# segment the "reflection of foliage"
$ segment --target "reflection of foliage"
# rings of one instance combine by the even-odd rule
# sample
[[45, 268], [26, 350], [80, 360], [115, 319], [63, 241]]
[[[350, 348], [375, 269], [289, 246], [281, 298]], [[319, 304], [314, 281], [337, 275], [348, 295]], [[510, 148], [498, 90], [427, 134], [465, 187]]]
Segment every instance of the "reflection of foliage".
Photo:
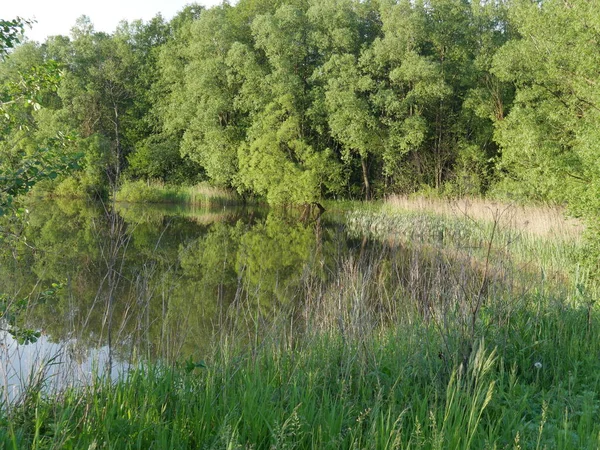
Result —
[[[180, 246], [179, 257], [183, 278], [182, 282], [178, 285], [170, 303], [169, 319], [175, 325], [185, 323], [186, 335], [183, 340], [191, 345], [190, 351], [201, 342], [205, 344], [209, 342], [214, 326], [225, 319], [225, 313], [238, 294], [238, 274], [235, 268], [235, 263], [239, 247], [239, 242], [245, 227], [241, 220], [233, 225], [222, 223], [215, 223], [200, 237], [187, 246]], [[184, 349], [185, 353], [189, 353], [188, 349]]]
[[243, 236], [241, 242], [242, 249], [238, 258], [238, 268], [246, 268], [247, 273], [246, 278], [250, 286], [257, 288], [264, 293], [271, 293], [275, 299], [284, 300], [284, 292], [299, 281], [306, 264], [314, 252], [315, 244], [314, 230], [307, 226], [300, 223], [288, 224], [284, 218], [271, 213], [265, 222], [257, 225]]
[[243, 224], [239, 221], [233, 228], [223, 223], [217, 223], [212, 226], [206, 235], [195, 242], [187, 249], [180, 252], [180, 263], [184, 273], [193, 276], [201, 281], [206, 287], [215, 287], [221, 285], [234, 285], [238, 277], [234, 266], [242, 230]]
[[[199, 225], [198, 220], [154, 213], [148, 222], [139, 214], [124, 213], [126, 219], [80, 201], [58, 201], [41, 207], [30, 204], [29, 226], [25, 228], [26, 241], [33, 246], [20, 248], [17, 260], [7, 253], [4, 260], [13, 261], [11, 267], [1, 265], [0, 290], [33, 292], [37, 283], [47, 285], [57, 279], [66, 279], [62, 294], [42, 302], [30, 302], [27, 317], [29, 328], [43, 330], [51, 341], [76, 340], [79, 349], [107, 345], [108, 317], [112, 317], [114, 354], [125, 356], [142, 343], [145, 354], [173, 359], [194, 354], [209, 344], [215, 327], [233, 327], [243, 335], [249, 326], [241, 311], [254, 318], [271, 317], [276, 308], [290, 304], [290, 300], [303, 301], [303, 283], [324, 266], [312, 262], [325, 258], [322, 254], [321, 235], [311, 226], [273, 214], [262, 220], [257, 212], [248, 216], [223, 214], [211, 216], [211, 221]], [[116, 265], [107, 264], [107, 254], [116, 251]], [[120, 228], [119, 234], [110, 231], [116, 222]], [[115, 276], [110, 287], [107, 272]]]
[[[31, 302], [30, 298], [13, 299], [5, 294], [0, 294], [0, 329], [7, 332], [21, 345], [35, 343], [41, 335], [39, 331], [29, 328], [23, 324], [23, 318]], [[49, 287], [40, 292], [37, 297], [37, 302], [42, 303], [56, 299], [60, 291], [64, 286], [59, 283], [52, 283]]]
[[1, 329], [8, 332], [20, 344], [35, 343], [40, 336], [40, 333], [34, 330], [20, 327], [17, 322], [19, 318], [27, 308], [28, 302], [27, 298], [16, 300], [9, 299], [7, 295], [0, 295], [0, 323], [6, 324]]

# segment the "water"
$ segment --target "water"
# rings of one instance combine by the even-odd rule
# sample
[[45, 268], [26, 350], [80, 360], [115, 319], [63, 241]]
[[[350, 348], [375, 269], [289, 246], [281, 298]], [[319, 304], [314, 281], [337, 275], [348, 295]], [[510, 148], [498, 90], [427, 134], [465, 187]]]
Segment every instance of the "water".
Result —
[[[334, 330], [350, 337], [368, 335], [377, 327], [418, 323], [448, 326], [462, 333], [471, 327], [473, 300], [484, 303], [488, 294], [498, 300], [485, 306], [502, 312], [504, 298], [524, 298], [537, 276], [512, 263], [505, 246], [489, 255], [485, 240], [460, 237], [465, 233], [451, 233], [443, 221], [427, 221], [411, 215], [390, 223], [382, 237], [376, 237], [371, 224], [362, 225], [345, 214], [330, 211], [319, 217], [294, 210], [285, 212], [254, 209], [198, 209], [181, 207], [116, 205], [115, 209], [73, 201], [31, 203], [27, 226], [8, 230], [21, 236], [17, 239], [6, 238], [0, 246], [0, 295], [4, 310], [0, 336], [0, 384], [6, 402], [16, 400], [33, 378], [47, 391], [88, 382], [93, 375], [117, 377], [134, 364], [157, 360], [166, 363], [203, 361], [216, 343], [224, 341], [255, 345], [270, 337], [290, 347], [308, 334]], [[42, 334], [36, 343], [18, 344], [13, 335], [22, 339], [36, 332]]]
[[46, 393], [56, 392], [68, 386], [80, 386], [90, 383], [96, 375], [110, 373], [111, 379], [117, 379], [119, 375], [128, 370], [130, 364], [126, 361], [120, 361], [116, 364], [109, 364], [110, 350], [106, 345], [99, 348], [85, 349], [84, 353], [79, 352], [77, 340], [52, 342], [49, 336], [43, 335], [36, 342], [21, 346], [7, 331], [0, 331], [0, 383], [3, 400], [6, 404], [18, 401], [23, 393], [33, 386], [37, 386]]
[[6, 330], [0, 333], [0, 375], [5, 397], [14, 400], [36, 373], [57, 388], [86, 381], [93, 374], [117, 376], [125, 371], [132, 361], [143, 359], [174, 361], [202, 359], [214, 341], [226, 332], [241, 340], [254, 340], [280, 317], [300, 323], [299, 307], [325, 285], [334, 279], [343, 258], [364, 250], [364, 242], [347, 237], [342, 224], [333, 215], [300, 219], [300, 212], [283, 214], [252, 209], [226, 209], [210, 210], [179, 207], [142, 207], [138, 205], [117, 205], [115, 209], [73, 201], [32, 203], [27, 226], [22, 228], [22, 239], [5, 241], [0, 251], [0, 292], [15, 311], [13, 324], [0, 327], [13, 333], [25, 330], [42, 332], [37, 342], [21, 346]]

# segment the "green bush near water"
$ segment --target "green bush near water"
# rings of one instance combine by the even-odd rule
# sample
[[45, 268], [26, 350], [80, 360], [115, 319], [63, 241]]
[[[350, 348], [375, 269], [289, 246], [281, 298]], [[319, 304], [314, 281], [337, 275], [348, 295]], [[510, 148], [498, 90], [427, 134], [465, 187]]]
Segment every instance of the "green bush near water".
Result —
[[185, 186], [172, 186], [159, 183], [150, 183], [140, 180], [138, 181], [128, 181], [124, 182], [116, 194], [116, 200], [120, 202], [143, 203], [175, 203], [197, 205], [220, 205], [224, 206], [231, 205], [235, 205], [241, 203], [242, 199], [233, 192], [205, 185]]

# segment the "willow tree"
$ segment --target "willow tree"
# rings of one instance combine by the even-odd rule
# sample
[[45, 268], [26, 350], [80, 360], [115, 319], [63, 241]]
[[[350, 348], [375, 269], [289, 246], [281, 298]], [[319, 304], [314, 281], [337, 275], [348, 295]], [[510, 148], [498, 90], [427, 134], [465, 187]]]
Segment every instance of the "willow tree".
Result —
[[[254, 100], [261, 106], [251, 114], [246, 143], [239, 150], [239, 181], [241, 186], [266, 197], [270, 203], [286, 203], [307, 204], [319, 201], [325, 192], [336, 191], [340, 186], [339, 166], [331, 149], [319, 146], [317, 132], [311, 120], [312, 95], [313, 83], [311, 78], [320, 58], [310, 40], [310, 23], [305, 9], [290, 5], [283, 5], [275, 13], [257, 16], [252, 24], [254, 49], [265, 73], [261, 93], [254, 88], [250, 91], [261, 95]], [[244, 95], [246, 103], [251, 99]]]
[[438, 104], [450, 94], [450, 90], [445, 82], [439, 62], [427, 55], [427, 36], [425, 26], [426, 13], [422, 5], [414, 5], [410, 0], [382, 3], [380, 10], [382, 25], [382, 34], [361, 57], [360, 63], [368, 72], [375, 86], [370, 95], [370, 101], [374, 106], [385, 130], [385, 143], [383, 151], [384, 171], [394, 185], [401, 189], [414, 189], [417, 184], [431, 183], [432, 179], [427, 163], [435, 136], [435, 124], [429, 119]]
[[167, 131], [182, 134], [181, 152], [200, 165], [210, 180], [216, 184], [232, 186], [238, 170], [237, 149], [244, 136], [244, 128], [240, 122], [234, 102], [236, 91], [227, 78], [227, 58], [230, 48], [237, 40], [236, 29], [228, 18], [228, 10], [232, 7], [225, 5], [202, 12], [197, 20], [191, 22], [182, 29], [177, 39], [163, 49], [161, 59], [163, 75], [170, 84], [170, 92], [168, 102], [165, 108], [165, 127]]
[[319, 94], [321, 98], [314, 101], [322, 101], [326, 116], [326, 121], [331, 137], [340, 149], [339, 158], [352, 173], [356, 159], [360, 168], [365, 199], [370, 199], [372, 188], [370, 163], [380, 155], [383, 142], [380, 123], [369, 100], [374, 84], [359, 62], [363, 50], [370, 45], [379, 31], [379, 22], [375, 7], [368, 2], [361, 2], [350, 0], [329, 0], [313, 3], [308, 12], [314, 27], [313, 38], [324, 61], [316, 71], [315, 78], [323, 83], [323, 89]]
[[600, 153], [600, 93], [598, 89], [600, 58], [600, 14], [590, 2], [579, 0], [568, 2], [549, 0], [539, 4], [521, 0], [513, 2], [510, 11], [511, 21], [519, 36], [507, 43], [494, 57], [494, 71], [501, 79], [514, 83], [516, 90], [514, 105], [507, 116], [497, 121], [496, 137], [502, 148], [502, 167], [519, 183], [516, 187], [528, 196], [542, 200], [568, 201], [582, 214], [589, 208], [600, 213], [600, 168], [598, 164]]
[[506, 117], [497, 121], [496, 137], [502, 148], [502, 168], [507, 175], [510, 190], [529, 198], [567, 203], [574, 214], [584, 217], [588, 222], [593, 250], [586, 253], [597, 273], [600, 249], [600, 233], [598, 218], [600, 214], [600, 74], [600, 12], [594, 3], [583, 0], [562, 1], [548, 0], [534, 3], [524, 0], [514, 0], [509, 10], [511, 21], [518, 35], [501, 49], [494, 58], [494, 72], [503, 80], [514, 83], [516, 90], [514, 105]]

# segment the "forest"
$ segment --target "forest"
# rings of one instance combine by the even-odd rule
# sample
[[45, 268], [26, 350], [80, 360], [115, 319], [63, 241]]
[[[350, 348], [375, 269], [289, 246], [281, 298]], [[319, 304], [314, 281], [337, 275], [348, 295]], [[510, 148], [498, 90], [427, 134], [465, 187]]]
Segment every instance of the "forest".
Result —
[[397, 193], [428, 191], [455, 196], [490, 196], [569, 205], [573, 215], [596, 218], [600, 204], [599, 130], [600, 118], [600, 13], [591, 1], [559, 0], [242, 0], [207, 9], [192, 3], [168, 22], [159, 15], [148, 22], [122, 22], [112, 34], [96, 32], [88, 17], [80, 17], [68, 36], [54, 36], [41, 43], [24, 42], [6, 51], [0, 65], [0, 105], [4, 116], [0, 140], [1, 170], [5, 177], [29, 164], [43, 148], [61, 168], [74, 159], [79, 170], [61, 176], [61, 171], [50, 172], [55, 180], [44, 187], [60, 196], [104, 196], [127, 180], [157, 180], [181, 185], [204, 181], [276, 204], [307, 204], [330, 198], [371, 199]]

